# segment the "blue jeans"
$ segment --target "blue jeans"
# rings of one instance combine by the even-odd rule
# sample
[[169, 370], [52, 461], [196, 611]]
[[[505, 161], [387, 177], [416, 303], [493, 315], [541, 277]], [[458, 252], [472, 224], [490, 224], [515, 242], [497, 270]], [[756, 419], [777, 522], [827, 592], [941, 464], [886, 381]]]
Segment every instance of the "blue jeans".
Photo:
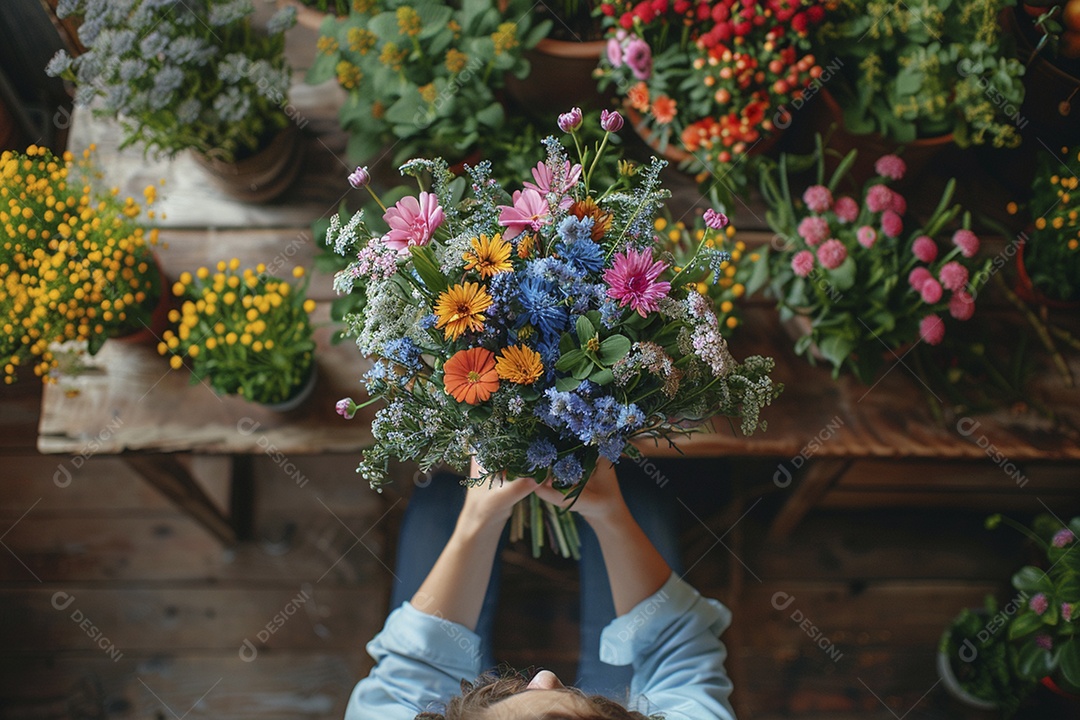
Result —
[[[396, 608], [413, 596], [428, 574], [451, 535], [464, 500], [465, 489], [460, 485], [460, 477], [445, 472], [435, 476], [427, 486], [414, 488], [401, 528], [390, 608]], [[626, 699], [633, 668], [612, 666], [599, 661], [600, 632], [616, 617], [607, 572], [596, 536], [584, 521], [577, 517], [581, 546], [580, 579], [580, 652], [578, 676], [575, 686], [587, 693]], [[682, 568], [678, 550], [676, 494], [661, 471], [648, 476], [626, 459], [618, 467], [620, 486], [632, 515], [673, 570], [681, 576]], [[495, 667], [492, 649], [492, 633], [497, 605], [501, 563], [495, 562], [476, 631], [481, 638], [482, 668]]]

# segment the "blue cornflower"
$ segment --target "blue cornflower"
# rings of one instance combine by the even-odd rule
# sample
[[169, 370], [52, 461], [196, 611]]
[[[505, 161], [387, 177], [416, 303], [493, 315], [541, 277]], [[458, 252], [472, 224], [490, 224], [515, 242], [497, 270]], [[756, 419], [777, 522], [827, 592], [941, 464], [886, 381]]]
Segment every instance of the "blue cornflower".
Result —
[[572, 215], [565, 218], [557, 228], [557, 232], [560, 238], [567, 244], [572, 244], [580, 242], [584, 240], [591, 240], [591, 233], [594, 223], [594, 218], [590, 217], [578, 218]]
[[558, 335], [566, 328], [568, 319], [567, 311], [557, 294], [553, 283], [535, 276], [526, 278], [520, 285], [520, 299], [522, 307], [522, 313], [518, 320], [518, 326], [527, 323], [533, 325], [542, 336], [547, 337]]
[[588, 273], [598, 273], [604, 266], [605, 259], [603, 249], [586, 235], [584, 239], [573, 242], [560, 243], [555, 247], [560, 256], [573, 266]]
[[416, 371], [420, 369], [421, 365], [420, 360], [421, 350], [410, 338], [397, 338], [386, 343], [384, 349], [384, 353], [387, 358], [410, 370]]
[[613, 299], [605, 299], [600, 308], [601, 318], [601, 324], [607, 329], [611, 329], [617, 325], [622, 315], [622, 311], [617, 302]]
[[562, 422], [570, 409], [570, 402], [575, 396], [568, 392], [561, 392], [552, 387], [545, 390], [545, 396], [550, 400], [549, 412]]
[[552, 467], [552, 472], [554, 476], [554, 485], [560, 487], [569, 487], [575, 485], [581, 481], [583, 472], [583, 468], [579, 459], [574, 454], [570, 454], [557, 461]]
[[600, 443], [599, 448], [599, 454], [613, 463], [617, 463], [621, 457], [622, 453], [626, 446], [626, 441], [624, 437], [620, 435], [615, 435]]
[[644, 425], [646, 418], [644, 414], [635, 404], [632, 403], [623, 407], [620, 412], [618, 421], [618, 425], [627, 430], [635, 430]]
[[418, 322], [418, 327], [422, 330], [426, 330], [434, 328], [438, 319], [434, 312], [421, 318]]
[[549, 440], [542, 438], [533, 442], [527, 450], [526, 459], [530, 470], [534, 470], [538, 469], [551, 467], [557, 458], [557, 449]]
[[614, 397], [607, 395], [596, 399], [594, 403], [595, 415], [595, 423], [600, 434], [606, 437], [611, 435], [617, 428], [619, 424], [620, 412], [622, 408]]

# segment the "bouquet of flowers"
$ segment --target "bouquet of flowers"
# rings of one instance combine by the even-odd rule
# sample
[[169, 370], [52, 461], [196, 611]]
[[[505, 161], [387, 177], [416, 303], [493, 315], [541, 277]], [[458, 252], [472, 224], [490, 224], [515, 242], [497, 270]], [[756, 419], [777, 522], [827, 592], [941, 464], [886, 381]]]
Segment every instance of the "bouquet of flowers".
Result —
[[[600, 456], [613, 462], [637, 452], [629, 442], [635, 437], [671, 438], [701, 428], [716, 414], [740, 419], [745, 434], [764, 426], [758, 415], [782, 390], [769, 378], [773, 360], [754, 356], [739, 364], [730, 353], [709, 298], [697, 291], [697, 283], [717, 274], [729, 254], [705, 244], [725, 227], [726, 217], [709, 209], [704, 217], [709, 230], [689, 260], [677, 270], [669, 255], [658, 255], [653, 222], [668, 195], [657, 178], [665, 163], [655, 159], [631, 180], [625, 173], [611, 186], [595, 190], [590, 183], [607, 145], [607, 136], [623, 126], [620, 114], [603, 112], [604, 137], [596, 147], [583, 147], [577, 138], [582, 116], [577, 108], [559, 118], [559, 126], [574, 142], [578, 161], [573, 163], [557, 137], [545, 138], [546, 158], [532, 169], [532, 178], [510, 194], [490, 178], [487, 162], [470, 169], [472, 196], [460, 199], [465, 180], [454, 181], [443, 160], [414, 160], [403, 166], [402, 173], [434, 179], [432, 188], [401, 200], [383, 214], [388, 231], [374, 230], [360, 212], [345, 224], [333, 222], [328, 235], [340, 251], [357, 257], [334, 281], [338, 292], [362, 291], [366, 302], [349, 320], [361, 352], [375, 359], [364, 380], [370, 400], [386, 402], [373, 419], [374, 445], [365, 452], [358, 471], [376, 488], [387, 481], [389, 459], [415, 460], [425, 469], [444, 463], [464, 471], [472, 455], [491, 473], [468, 482], [491, 483], [499, 474], [551, 481], [571, 498], [580, 493]], [[561, 551], [575, 553], [572, 523], [562, 516], [551, 527]], [[348, 397], [339, 403], [339, 412], [350, 418], [358, 405]], [[542, 523], [533, 522], [534, 551], [542, 540]], [[368, 175], [361, 168], [351, 177], [355, 187], [365, 184]], [[532, 495], [534, 521], [543, 513]]]
[[606, 0], [599, 7], [607, 18], [608, 46], [602, 65], [601, 87], [614, 84], [632, 113], [640, 113], [639, 129], [654, 140], [661, 152], [670, 144], [693, 156], [690, 165], [726, 177], [745, 153], [768, 138], [788, 121], [780, 107], [803, 96], [804, 88], [823, 71], [809, 50], [808, 31], [825, 17], [824, 3], [812, 0]]
[[[306, 280], [296, 289], [286, 281], [266, 275], [266, 268], [261, 265], [240, 271], [239, 259], [219, 262], [214, 273], [205, 267], [199, 268], [194, 275], [184, 272], [172, 288], [174, 296], [185, 299], [180, 310], [171, 310], [169, 318], [177, 327], [165, 332], [158, 346], [160, 355], [169, 355], [170, 366], [176, 370], [190, 363], [193, 384], [207, 377], [211, 386], [217, 393], [239, 395], [250, 401], [268, 404], [282, 403], [292, 398], [312, 379], [314, 344], [309, 316], [316, 306], [314, 300], [305, 298]], [[293, 277], [304, 278], [304, 268], [297, 266], [293, 271]]]
[[[161, 277], [150, 247], [157, 242], [158, 230], [145, 228], [138, 218], [144, 209], [132, 198], [119, 199], [116, 192], [97, 187], [91, 160], [93, 145], [77, 160], [70, 152], [57, 159], [45, 148], [30, 146], [24, 154], [7, 151], [0, 155], [0, 239], [0, 357], [3, 361], [5, 383], [14, 382], [18, 366], [34, 358], [34, 372], [48, 382], [58, 363], [57, 348], [77, 346], [95, 354], [107, 338], [145, 327], [161, 294]], [[147, 208], [156, 200], [156, 187], [148, 186], [144, 192]]]
[[834, 378], [843, 367], [854, 372], [861, 381], [869, 382], [882, 364], [884, 354], [920, 339], [933, 346], [941, 342], [946, 332], [942, 312], [962, 321], [972, 317], [979, 282], [988, 279], [987, 264], [973, 261], [981, 242], [970, 229], [970, 215], [964, 214], [963, 227], [951, 234], [951, 247], [943, 250], [937, 238], [961, 212], [959, 205], [951, 206], [956, 180], [949, 183], [934, 213], [923, 226], [905, 231], [906, 199], [887, 185], [902, 178], [907, 168], [901, 157], [885, 155], [875, 162], [876, 177], [867, 182], [861, 199], [833, 195], [854, 162], [857, 151], [850, 152], [840, 164], [828, 184], [824, 184], [824, 153], [818, 152], [818, 183], [807, 188], [799, 201], [791, 197], [784, 155], [780, 158], [778, 178], [770, 171], [763, 174], [762, 191], [771, 209], [766, 215], [780, 246], [765, 249], [750, 290], [756, 290], [767, 284], [779, 303], [782, 321], [799, 315], [809, 320], [809, 331], [795, 343], [796, 352], [803, 355], [813, 348], [834, 367]]

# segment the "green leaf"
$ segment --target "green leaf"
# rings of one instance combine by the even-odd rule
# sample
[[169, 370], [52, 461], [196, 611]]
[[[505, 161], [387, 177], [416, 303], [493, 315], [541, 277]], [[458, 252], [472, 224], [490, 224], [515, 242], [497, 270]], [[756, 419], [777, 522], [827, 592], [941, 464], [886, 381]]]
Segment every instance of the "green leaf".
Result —
[[592, 362], [586, 362], [574, 367], [571, 374], [575, 378], [579, 380], [583, 380], [587, 378], [593, 368]]
[[1043, 627], [1043, 623], [1041, 618], [1033, 612], [1025, 612], [1013, 619], [1009, 626], [1008, 635], [1009, 639], [1013, 640], [1027, 636]]
[[409, 246], [413, 261], [413, 265], [425, 286], [433, 295], [447, 290], [447, 281], [440, 268], [435, 256], [434, 251], [431, 246]]
[[493, 129], [501, 127], [505, 117], [503, 108], [500, 103], [494, 103], [478, 111], [475, 115], [480, 124]]
[[566, 352], [560, 357], [556, 363], [556, 370], [565, 372], [579, 365], [583, 361], [588, 359], [584, 351], [580, 349], [573, 349]]
[[1051, 657], [1048, 651], [1040, 647], [1033, 640], [1024, 644], [1017, 652], [1016, 661], [1017, 671], [1021, 676], [1034, 680], [1038, 680], [1050, 673], [1051, 665]]
[[849, 254], [840, 266], [832, 270], [828, 270], [828, 275], [836, 291], [841, 292], [845, 291], [851, 288], [855, 285], [856, 277], [856, 262]]
[[589, 380], [601, 386], [607, 385], [614, 381], [614, 376], [612, 370], [605, 368], [596, 371], [589, 375]]
[[1074, 637], [1063, 645], [1060, 650], [1058, 658], [1059, 665], [1062, 674], [1068, 682], [1074, 686], [1080, 686], [1080, 641]]
[[587, 344], [589, 340], [596, 336], [597, 332], [595, 327], [592, 323], [586, 316], [582, 315], [577, 318], [576, 325], [576, 331], [579, 343], [583, 348]]
[[581, 380], [571, 377], [565, 377], [561, 378], [556, 378], [555, 388], [560, 392], [572, 392], [580, 385]]
[[818, 344], [821, 352], [833, 365], [839, 367], [852, 351], [854, 344], [850, 339], [843, 335], [839, 334], [830, 334], [822, 339]]
[[1012, 576], [1012, 583], [1014, 588], [1030, 593], [1044, 592], [1047, 593], [1052, 592], [1052, 585], [1046, 574], [1041, 570], [1032, 566], [1026, 566]]
[[599, 357], [602, 364], [610, 366], [622, 359], [629, 353], [632, 345], [631, 341], [623, 335], [613, 335], [602, 341], [600, 345]]

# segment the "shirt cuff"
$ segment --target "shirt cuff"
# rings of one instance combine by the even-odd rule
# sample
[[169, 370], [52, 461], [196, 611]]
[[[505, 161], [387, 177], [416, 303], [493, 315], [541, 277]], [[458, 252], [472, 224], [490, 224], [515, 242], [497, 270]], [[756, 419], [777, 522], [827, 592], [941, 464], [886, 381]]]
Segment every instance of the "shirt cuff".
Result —
[[718, 637], [730, 623], [731, 617], [730, 611], [718, 601], [704, 598], [690, 585], [673, 573], [666, 582], [656, 593], [641, 602], [629, 612], [615, 619], [602, 631], [600, 645], [600, 660], [607, 664], [619, 666], [632, 665], [635, 660], [663, 640], [671, 626], [691, 613], [697, 615], [694, 619], [702, 625], [702, 629]]
[[397, 653], [422, 660], [426, 663], [440, 668], [460, 670], [463, 677], [474, 677], [480, 672], [481, 652], [481, 640], [478, 635], [461, 624], [420, 611], [406, 601], [389, 616], [378, 639], [384, 650], [389, 649]]

